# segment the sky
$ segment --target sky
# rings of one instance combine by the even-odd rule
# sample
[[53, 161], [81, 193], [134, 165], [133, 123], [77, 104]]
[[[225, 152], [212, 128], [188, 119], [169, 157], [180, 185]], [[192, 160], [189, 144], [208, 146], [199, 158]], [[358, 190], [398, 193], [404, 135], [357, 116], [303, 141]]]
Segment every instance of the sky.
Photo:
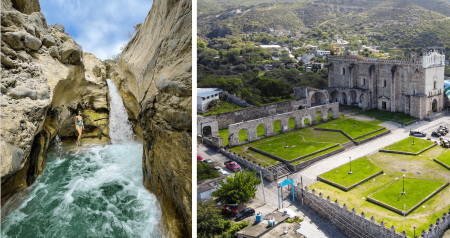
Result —
[[129, 41], [127, 34], [133, 30], [133, 26], [139, 23], [143, 23], [152, 6], [152, 0], [68, 0], [40, 0], [41, 12], [45, 15], [48, 25], [52, 25], [59, 23], [65, 27], [65, 31], [70, 34], [75, 41], [83, 47], [83, 51], [91, 53], [102, 60], [108, 59], [111, 56], [120, 52], [120, 48]]

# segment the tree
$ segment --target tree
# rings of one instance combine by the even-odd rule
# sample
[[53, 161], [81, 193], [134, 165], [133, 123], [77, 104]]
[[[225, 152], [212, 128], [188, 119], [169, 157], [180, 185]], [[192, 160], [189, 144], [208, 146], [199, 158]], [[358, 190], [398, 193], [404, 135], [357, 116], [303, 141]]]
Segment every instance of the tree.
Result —
[[213, 200], [208, 200], [206, 201], [202, 201], [198, 202], [197, 209], [197, 229], [198, 237], [213, 237], [216, 235], [220, 235], [227, 230], [231, 228], [231, 220], [224, 220], [221, 215], [221, 210], [217, 206]]
[[197, 41], [197, 48], [198, 52], [200, 52], [206, 49], [206, 45], [205, 43], [201, 41]]
[[244, 86], [242, 80], [238, 78], [234, 78], [228, 79], [221, 78], [217, 80], [217, 82], [218, 86], [224, 90], [227, 91], [232, 94], [234, 93], [238, 93], [241, 91]]
[[143, 23], [139, 23], [133, 26], [133, 31], [129, 32], [127, 35], [128, 38], [131, 39], [132, 39], [137, 32], [140, 28], [142, 24]]
[[235, 176], [229, 176], [226, 178], [226, 182], [220, 181], [220, 188], [211, 195], [219, 198], [219, 200], [225, 203], [240, 203], [246, 201], [251, 198], [255, 197], [257, 186], [261, 183], [260, 179], [256, 178], [256, 171], [252, 172], [248, 172], [247, 170], [245, 171], [235, 173]]

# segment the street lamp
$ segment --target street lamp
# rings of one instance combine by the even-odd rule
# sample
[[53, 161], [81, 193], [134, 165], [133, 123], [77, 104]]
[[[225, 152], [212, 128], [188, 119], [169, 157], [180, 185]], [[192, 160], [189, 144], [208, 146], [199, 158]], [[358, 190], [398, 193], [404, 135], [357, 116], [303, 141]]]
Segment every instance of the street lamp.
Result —
[[287, 141], [287, 132], [285, 132], [286, 145], [285, 148], [288, 148]]
[[416, 238], [415, 233], [416, 226], [413, 226], [414, 230], [414, 234], [413, 238]]
[[413, 141], [412, 145], [415, 145], [414, 139], [414, 135], [411, 137], [413, 137]]
[[403, 175], [403, 190], [401, 194], [405, 194], [404, 185], [404, 181], [405, 175]]
[[354, 123], [353, 127], [357, 127], [356, 126], [355, 118], [356, 114], [354, 114]]
[[351, 165], [351, 157], [349, 157], [350, 161], [350, 172], [349, 170], [348, 174], [352, 174]]

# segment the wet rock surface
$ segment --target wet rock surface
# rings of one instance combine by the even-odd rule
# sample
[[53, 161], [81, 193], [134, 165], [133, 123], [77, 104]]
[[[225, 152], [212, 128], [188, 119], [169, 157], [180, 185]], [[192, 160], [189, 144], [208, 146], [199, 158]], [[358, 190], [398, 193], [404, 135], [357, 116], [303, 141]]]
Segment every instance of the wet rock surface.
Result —
[[[1, 93], [0, 97], [1, 115], [1, 202], [2, 206], [12, 195], [34, 183], [35, 179], [41, 174], [45, 166], [47, 148], [51, 140], [57, 135], [61, 137], [69, 137], [78, 136], [75, 127], [75, 118], [77, 111], [81, 111], [84, 118], [85, 130], [82, 137], [100, 137], [109, 135], [109, 116], [108, 93], [105, 68], [100, 60], [91, 54], [83, 52], [81, 47], [67, 34], [62, 26], [49, 27], [46, 22], [45, 17], [40, 11], [39, 1], [2, 0], [1, 23], [2, 30], [1, 45]], [[64, 55], [63, 60], [60, 54]]]
[[153, 6], [146, 20], [124, 50], [119, 61], [115, 65], [110, 62], [105, 62], [110, 77], [115, 81], [131, 120], [134, 124], [134, 131], [142, 140], [144, 151], [143, 159], [144, 185], [147, 189], [155, 194], [161, 204], [163, 214], [169, 233], [169, 237], [191, 237], [191, 218], [192, 214], [191, 203], [192, 198], [191, 173], [191, 149], [192, 133], [191, 128], [192, 86], [191, 82], [192, 36], [191, 29], [192, 25], [191, 4], [190, 0], [168, 1], [157, 0], [153, 2]]

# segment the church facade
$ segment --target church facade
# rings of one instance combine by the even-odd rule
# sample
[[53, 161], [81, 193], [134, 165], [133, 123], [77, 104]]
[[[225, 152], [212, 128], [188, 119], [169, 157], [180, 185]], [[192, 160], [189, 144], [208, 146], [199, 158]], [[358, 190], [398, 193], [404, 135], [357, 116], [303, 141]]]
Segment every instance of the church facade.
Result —
[[327, 89], [330, 102], [338, 102], [345, 105], [351, 105], [358, 104], [363, 110], [376, 109], [394, 112], [401, 112], [417, 118], [422, 119], [430, 115], [434, 112], [442, 111], [444, 104], [444, 75], [445, 57], [443, 48], [434, 47], [428, 49], [419, 55], [414, 51], [411, 52], [411, 58], [407, 61], [370, 59], [355, 55], [351, 55], [343, 57], [335, 56], [329, 56], [328, 61], [328, 68], [329, 72]]

